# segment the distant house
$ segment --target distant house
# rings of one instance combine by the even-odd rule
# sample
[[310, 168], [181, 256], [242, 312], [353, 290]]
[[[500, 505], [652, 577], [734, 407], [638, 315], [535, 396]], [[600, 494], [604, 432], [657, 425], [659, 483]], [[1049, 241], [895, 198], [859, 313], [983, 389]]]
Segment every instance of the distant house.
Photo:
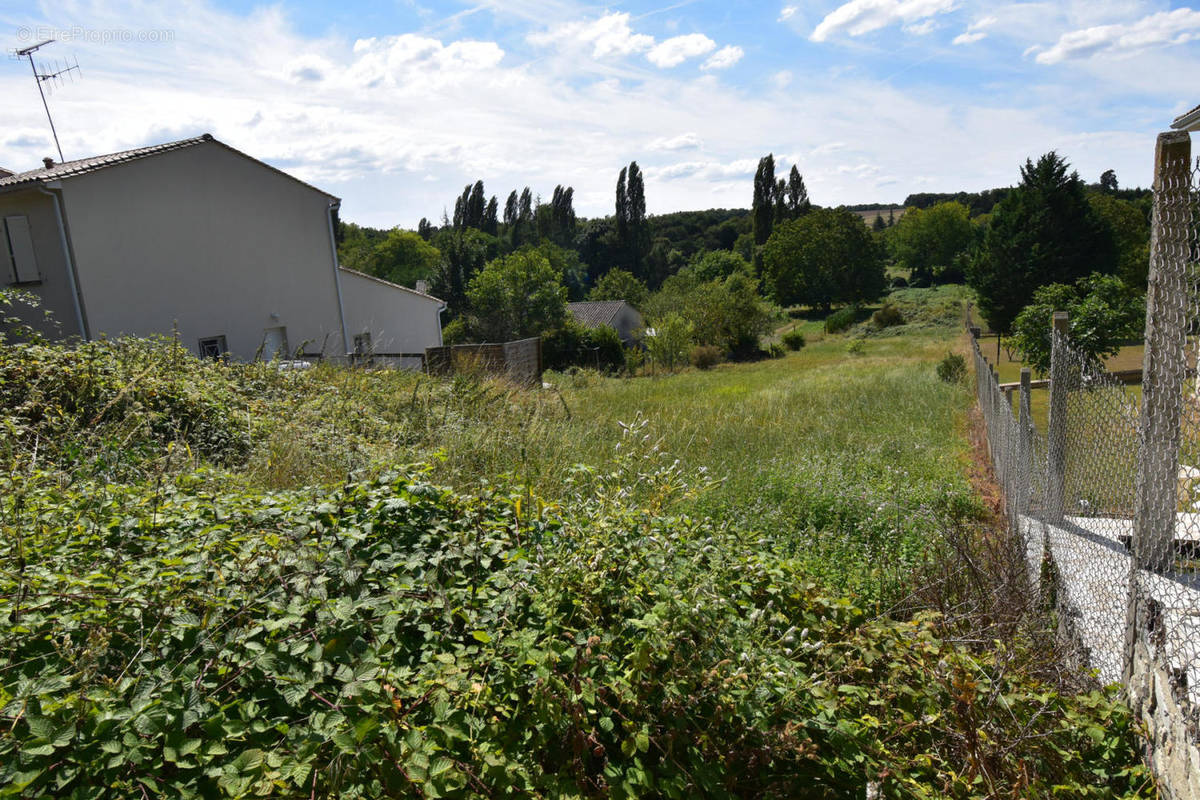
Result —
[[568, 303], [568, 309], [578, 322], [588, 327], [596, 327], [607, 325], [615, 329], [624, 344], [631, 345], [637, 340], [635, 335], [644, 325], [641, 315], [637, 310], [624, 301], [600, 301]]
[[37, 319], [27, 320], [51, 337], [91, 339], [103, 336], [169, 334], [177, 329], [182, 343], [199, 356], [288, 357], [300, 350], [342, 359], [355, 353], [417, 353], [441, 343], [440, 299], [338, 266], [332, 218], [340, 200], [206, 135], [195, 138], [58, 164], [46, 158], [44, 168], [18, 173], [0, 172], [0, 283], [34, 292], [59, 324], [54, 328]]

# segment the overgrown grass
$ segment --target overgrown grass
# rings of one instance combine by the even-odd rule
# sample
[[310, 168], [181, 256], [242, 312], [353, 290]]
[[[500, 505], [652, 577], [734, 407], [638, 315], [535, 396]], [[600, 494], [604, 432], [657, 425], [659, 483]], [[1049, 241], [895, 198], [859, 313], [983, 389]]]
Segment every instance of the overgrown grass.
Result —
[[[0, 364], [11, 377], [0, 438], [0, 790], [29, 795], [329, 796], [632, 796], [989, 797], [1150, 795], [1130, 714], [1053, 661], [1052, 635], [1027, 601], [1023, 559], [994, 527], [966, 478], [968, 389], [938, 380], [934, 366], [961, 333], [937, 311], [899, 337], [818, 336], [784, 359], [626, 381], [585, 373], [547, 376], [552, 388], [528, 392], [470, 374], [450, 381], [325, 367], [283, 373], [268, 365], [224, 366], [187, 361], [169, 342], [96, 344], [79, 351], [33, 346], [0, 349]], [[934, 292], [910, 295], [914, 321]], [[846, 340], [862, 341], [862, 355], [847, 354]]]

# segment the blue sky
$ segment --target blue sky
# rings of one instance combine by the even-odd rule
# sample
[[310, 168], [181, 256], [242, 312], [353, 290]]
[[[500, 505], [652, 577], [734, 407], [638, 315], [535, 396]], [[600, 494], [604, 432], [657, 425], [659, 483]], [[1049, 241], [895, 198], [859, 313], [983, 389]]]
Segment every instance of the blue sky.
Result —
[[[239, 2], [208, 0], [174, 2], [77, 0], [21, 4], [0, 2], [0, 43], [11, 50], [50, 35], [61, 40], [43, 50], [45, 60], [78, 58], [83, 78], [55, 89], [49, 98], [67, 159], [211, 132], [220, 139], [344, 198], [343, 218], [373, 225], [412, 227], [422, 215], [436, 220], [466, 184], [480, 178], [501, 198], [525, 185], [547, 198], [557, 183], [573, 186], [580, 215], [610, 214], [617, 171], [634, 158], [644, 168], [649, 212], [749, 205], [756, 159], [772, 151], [783, 170], [797, 163], [816, 203], [901, 202], [910, 192], [973, 190], [1014, 183], [1022, 161], [1056, 148], [1090, 181], [1111, 167], [1124, 185], [1148, 184], [1155, 134], [1200, 100], [1200, 11], [1183, 3], [1124, 0], [1049, 2], [961, 0], [781, 0], [777, 2], [636, 2], [595, 5], [568, 0], [453, 2]], [[27, 62], [9, 58], [0, 72], [0, 166], [30, 169], [54, 149]]]

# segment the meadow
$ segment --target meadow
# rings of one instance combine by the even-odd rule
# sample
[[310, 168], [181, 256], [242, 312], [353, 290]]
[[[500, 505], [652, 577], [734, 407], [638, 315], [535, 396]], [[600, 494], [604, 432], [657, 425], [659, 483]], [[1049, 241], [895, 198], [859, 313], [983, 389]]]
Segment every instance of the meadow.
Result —
[[1049, 616], [1029, 601], [1023, 562], [979, 490], [985, 480], [972, 459], [969, 388], [937, 379], [936, 362], [962, 345], [958, 295], [944, 288], [896, 293], [907, 324], [876, 331], [866, 319], [845, 334], [827, 335], [817, 319], [797, 320], [809, 344], [783, 358], [629, 380], [586, 372], [547, 375], [545, 389], [519, 389], [470, 373], [450, 380], [324, 366], [302, 371], [196, 361], [168, 341], [0, 346], [0, 795], [14, 796], [814, 797], [1153, 797], [1135, 722], [1113, 693], [1062, 666]]

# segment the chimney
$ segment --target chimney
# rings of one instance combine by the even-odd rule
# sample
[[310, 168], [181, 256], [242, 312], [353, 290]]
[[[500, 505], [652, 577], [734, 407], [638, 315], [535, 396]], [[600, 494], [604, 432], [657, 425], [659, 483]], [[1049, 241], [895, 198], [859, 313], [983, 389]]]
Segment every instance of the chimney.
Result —
[[426, 280], [417, 280], [415, 284], [415, 291], [419, 292], [423, 294], [428, 294], [428, 284]]
[[50, 169], [56, 165], [52, 157], [44, 157], [42, 160], [45, 168]]

